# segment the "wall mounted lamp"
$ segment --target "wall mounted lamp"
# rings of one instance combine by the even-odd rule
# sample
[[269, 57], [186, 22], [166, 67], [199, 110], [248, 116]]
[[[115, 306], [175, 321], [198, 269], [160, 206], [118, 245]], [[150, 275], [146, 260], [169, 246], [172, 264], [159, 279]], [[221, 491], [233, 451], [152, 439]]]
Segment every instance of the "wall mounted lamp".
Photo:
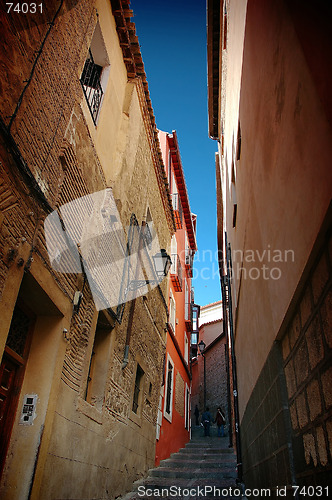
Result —
[[163, 278], [167, 276], [169, 270], [172, 264], [171, 258], [167, 253], [165, 249], [161, 249], [160, 252], [156, 253], [153, 257], [155, 272], [158, 280], [148, 280], [150, 279], [142, 280], [132, 280], [128, 286], [128, 290], [134, 291], [143, 286], [150, 284], [159, 284]]

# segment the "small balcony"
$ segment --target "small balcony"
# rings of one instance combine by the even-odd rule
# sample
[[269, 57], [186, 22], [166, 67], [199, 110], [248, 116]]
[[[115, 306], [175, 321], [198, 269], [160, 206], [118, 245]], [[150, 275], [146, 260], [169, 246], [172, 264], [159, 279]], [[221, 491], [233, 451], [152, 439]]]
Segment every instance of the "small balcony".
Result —
[[185, 260], [185, 265], [187, 272], [188, 277], [192, 278], [193, 276], [193, 255], [192, 257], [191, 252], [189, 249], [186, 251]]
[[84, 93], [94, 123], [96, 126], [99, 111], [103, 95], [103, 91], [101, 86], [100, 79], [101, 74], [103, 67], [94, 63], [92, 53], [89, 49], [89, 54], [87, 59], [86, 59], [83, 71], [80, 80]]
[[191, 333], [192, 331], [192, 314], [191, 305], [190, 301], [188, 304], [186, 301], [185, 306], [185, 321], [187, 332]]
[[172, 202], [174, 213], [176, 225], [177, 230], [178, 229], [182, 229], [182, 222], [183, 214], [182, 207], [179, 194], [177, 193], [173, 193], [172, 196]]
[[170, 274], [173, 285], [176, 292], [181, 292], [182, 290], [182, 268], [179, 256], [178, 254], [172, 254], [171, 257], [172, 261], [172, 265], [170, 270]]

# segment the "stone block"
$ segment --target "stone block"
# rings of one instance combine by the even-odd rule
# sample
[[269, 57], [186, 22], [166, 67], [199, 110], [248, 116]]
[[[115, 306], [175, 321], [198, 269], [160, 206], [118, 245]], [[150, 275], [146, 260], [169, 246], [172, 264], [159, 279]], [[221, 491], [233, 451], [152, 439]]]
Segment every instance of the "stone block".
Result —
[[303, 391], [296, 399], [296, 406], [299, 424], [300, 428], [303, 428], [307, 424], [309, 420], [306, 405], [305, 393]]
[[301, 328], [300, 314], [296, 314], [290, 326], [289, 331], [289, 336], [290, 348], [292, 349], [300, 334]]
[[295, 373], [292, 360], [290, 360], [286, 366], [285, 369], [286, 382], [287, 386], [288, 394], [289, 398], [292, 397], [296, 390], [296, 384]]
[[300, 303], [301, 319], [302, 326], [303, 328], [311, 314], [312, 308], [311, 291], [309, 285], [308, 285], [306, 289], [302, 298], [301, 305]]
[[295, 402], [290, 405], [290, 410], [291, 422], [293, 430], [297, 430], [299, 426], [298, 421], [297, 415], [296, 406]]
[[290, 348], [289, 341], [288, 333], [287, 332], [282, 341], [282, 351], [283, 359], [286, 360], [290, 352]]
[[324, 335], [327, 343], [330, 348], [332, 348], [332, 290], [330, 290], [327, 295], [320, 309], [321, 316]]
[[326, 443], [324, 433], [323, 427], [319, 427], [316, 429], [317, 443], [319, 460], [321, 465], [323, 466], [327, 465], [328, 461], [328, 456]]
[[330, 367], [326, 372], [322, 374], [321, 378], [323, 391], [323, 395], [326, 406], [328, 409], [332, 404], [332, 367]]
[[309, 433], [303, 436], [303, 443], [305, 455], [305, 460], [307, 464], [308, 466], [312, 460], [315, 467], [317, 466], [317, 455], [315, 445], [315, 440], [313, 434]]
[[303, 338], [295, 354], [294, 359], [294, 365], [296, 377], [297, 385], [298, 386], [306, 379], [309, 373], [309, 365], [307, 347], [304, 339]]
[[308, 349], [309, 359], [311, 369], [313, 369], [322, 359], [324, 355], [324, 350], [321, 329], [319, 319], [317, 315], [316, 315], [313, 320], [310, 324], [306, 333], [306, 337]]
[[324, 252], [312, 276], [312, 287], [314, 303], [317, 304], [318, 301], [327, 282], [329, 278], [329, 272], [327, 262], [326, 254]]
[[328, 439], [328, 446], [330, 453], [331, 457], [332, 455], [332, 420], [329, 420], [328, 422], [327, 420], [326, 427]]
[[320, 414], [322, 410], [321, 399], [318, 381], [316, 379], [311, 382], [307, 388], [307, 399], [309, 407], [310, 419], [312, 421]]

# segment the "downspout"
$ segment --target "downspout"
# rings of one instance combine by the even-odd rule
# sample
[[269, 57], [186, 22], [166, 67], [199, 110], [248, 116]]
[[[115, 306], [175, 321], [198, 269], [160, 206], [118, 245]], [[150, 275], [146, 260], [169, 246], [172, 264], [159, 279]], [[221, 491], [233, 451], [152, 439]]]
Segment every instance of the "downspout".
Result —
[[237, 460], [238, 482], [242, 484], [243, 478], [243, 472], [242, 455], [240, 431], [240, 424], [238, 404], [238, 397], [237, 374], [236, 361], [235, 348], [234, 335], [233, 320], [232, 303], [231, 280], [232, 265], [231, 263], [230, 246], [227, 239], [227, 234], [225, 231], [225, 241], [226, 253], [227, 269], [226, 280], [228, 295], [228, 312], [230, 340], [231, 353], [232, 369], [233, 393], [234, 412], [235, 428], [236, 448]]
[[233, 443], [232, 422], [231, 399], [230, 384], [230, 371], [229, 348], [229, 332], [227, 327], [227, 323], [226, 296], [226, 288], [225, 277], [223, 274], [223, 259], [219, 259], [219, 266], [220, 278], [222, 293], [223, 320], [223, 330], [225, 334], [226, 338], [225, 350], [226, 366], [227, 392], [228, 417], [229, 427], [229, 448], [233, 447]]
[[[122, 371], [127, 367], [129, 359], [129, 348], [132, 331], [133, 321], [136, 303], [136, 297], [134, 297], [131, 302], [129, 315], [128, 324], [124, 354], [122, 366]], [[142, 231], [141, 229], [139, 235], [138, 254], [138, 258], [135, 271], [135, 276], [134, 280], [137, 281], [138, 277], [140, 262], [140, 255], [142, 248], [143, 239], [142, 235]], [[145, 225], [145, 221], [142, 222], [142, 227], [146, 226]], [[129, 282], [127, 286], [131, 285]]]

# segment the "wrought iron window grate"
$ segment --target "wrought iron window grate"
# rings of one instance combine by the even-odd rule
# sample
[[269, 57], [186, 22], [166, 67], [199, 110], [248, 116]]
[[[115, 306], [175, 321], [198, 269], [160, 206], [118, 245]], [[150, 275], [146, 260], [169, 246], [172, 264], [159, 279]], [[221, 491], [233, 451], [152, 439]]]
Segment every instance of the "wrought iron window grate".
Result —
[[89, 54], [84, 66], [80, 81], [83, 89], [86, 100], [88, 105], [95, 125], [96, 125], [98, 115], [101, 104], [103, 93], [102, 86], [101, 88], [100, 78], [103, 67], [94, 63], [92, 53], [89, 48]]

